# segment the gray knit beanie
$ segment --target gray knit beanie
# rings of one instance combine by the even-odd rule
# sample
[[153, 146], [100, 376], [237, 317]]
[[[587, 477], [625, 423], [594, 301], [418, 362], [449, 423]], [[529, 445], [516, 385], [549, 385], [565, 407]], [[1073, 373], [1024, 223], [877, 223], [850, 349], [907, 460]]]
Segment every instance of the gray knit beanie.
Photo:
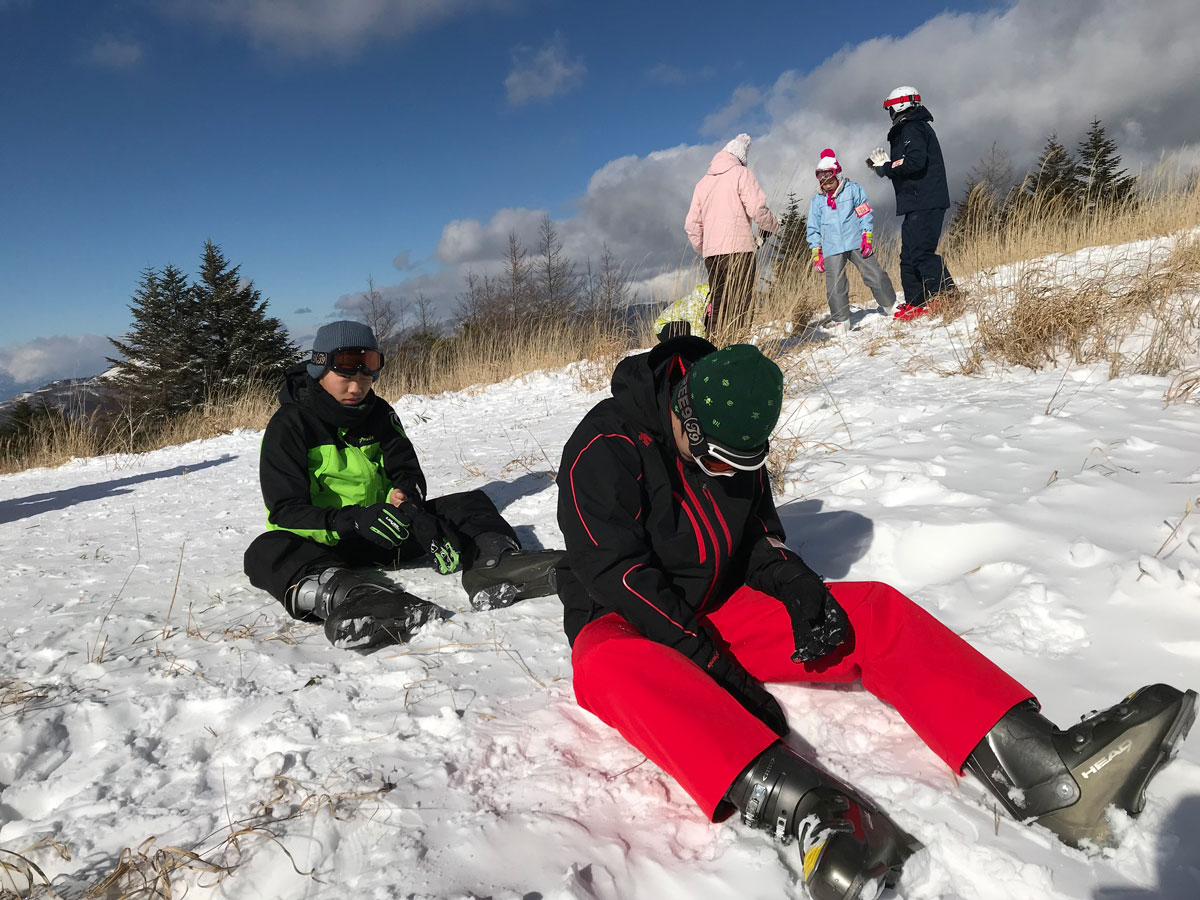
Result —
[[[312, 351], [317, 352], [327, 352], [347, 348], [360, 348], [378, 350], [378, 345], [374, 334], [370, 327], [362, 323], [346, 320], [326, 324], [319, 328], [313, 340]], [[314, 380], [318, 380], [328, 371], [328, 367], [309, 362], [307, 366], [308, 373]]]

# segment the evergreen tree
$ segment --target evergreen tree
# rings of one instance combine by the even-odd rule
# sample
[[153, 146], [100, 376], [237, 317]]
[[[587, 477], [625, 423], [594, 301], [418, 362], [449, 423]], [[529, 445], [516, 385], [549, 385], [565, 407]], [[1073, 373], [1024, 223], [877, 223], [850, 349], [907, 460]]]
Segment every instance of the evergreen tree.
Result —
[[7, 419], [0, 428], [0, 452], [13, 455], [18, 455], [29, 452], [42, 439], [46, 439], [44, 432], [65, 428], [68, 424], [66, 413], [58, 407], [50, 405], [43, 399], [30, 400], [24, 398], [12, 408]]
[[1121, 169], [1121, 159], [1115, 142], [1108, 137], [1099, 118], [1093, 120], [1085, 138], [1078, 146], [1078, 159], [1075, 175], [1076, 191], [1085, 201], [1089, 209], [1099, 205], [1106, 205], [1124, 202], [1132, 197], [1137, 177], [1128, 175], [1125, 169]]
[[144, 270], [130, 306], [133, 327], [123, 340], [109, 339], [123, 359], [108, 358], [116, 367], [115, 384], [125, 389], [133, 406], [143, 412], [154, 412], [169, 416], [182, 412], [201, 401], [204, 395], [204, 374], [196, 364], [197, 324], [191, 289], [183, 272], [173, 265], [168, 265], [160, 272], [148, 267]]
[[1057, 139], [1057, 135], [1053, 134], [1048, 138], [1034, 169], [1026, 178], [1025, 193], [1045, 202], [1061, 204], [1073, 204], [1077, 199], [1076, 165], [1065, 148]]
[[297, 360], [300, 351], [291, 341], [279, 320], [266, 314], [266, 302], [251, 281], [241, 281], [238, 266], [230, 266], [218, 245], [206, 240], [201, 264], [199, 281], [193, 286], [192, 295], [201, 338], [199, 349], [203, 354], [200, 363], [208, 393], [240, 385], [251, 380], [268, 382], [280, 380], [286, 367]]
[[777, 234], [774, 261], [776, 271], [781, 274], [785, 272], [801, 273], [806, 271], [810, 263], [811, 255], [806, 236], [807, 216], [800, 212], [800, 199], [793, 193], [789, 193], [784, 214], [780, 219], [780, 224]]

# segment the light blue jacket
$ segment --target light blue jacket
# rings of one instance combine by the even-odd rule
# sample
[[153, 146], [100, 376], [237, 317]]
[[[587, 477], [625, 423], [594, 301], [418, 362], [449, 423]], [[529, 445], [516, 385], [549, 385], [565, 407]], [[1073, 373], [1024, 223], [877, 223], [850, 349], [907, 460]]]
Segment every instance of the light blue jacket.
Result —
[[836, 210], [829, 208], [825, 192], [818, 192], [811, 201], [807, 221], [807, 240], [811, 249], [821, 248], [826, 257], [852, 250], [860, 250], [863, 232], [873, 231], [873, 215], [864, 189], [857, 183], [849, 180], [842, 180], [835, 194]]

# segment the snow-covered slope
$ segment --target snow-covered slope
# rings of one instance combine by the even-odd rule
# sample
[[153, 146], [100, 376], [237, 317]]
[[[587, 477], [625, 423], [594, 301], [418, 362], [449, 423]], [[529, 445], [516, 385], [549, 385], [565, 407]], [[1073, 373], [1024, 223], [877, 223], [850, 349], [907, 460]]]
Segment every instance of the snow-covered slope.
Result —
[[[126, 888], [172, 865], [192, 896], [252, 898], [777, 898], [797, 895], [794, 854], [732, 822], [712, 826], [659, 770], [573, 701], [569, 657], [554, 596], [488, 614], [470, 611], [456, 578], [413, 567], [396, 578], [456, 614], [423, 630], [410, 646], [363, 656], [330, 648], [318, 627], [292, 622], [242, 575], [242, 552], [264, 523], [256, 473], [259, 433], [244, 432], [140, 456], [99, 458], [0, 478], [0, 547], [7, 572], [0, 603], [0, 892], [25, 887], [21, 858], [40, 867], [61, 897], [78, 897], [124, 862], [141, 868]], [[1105, 379], [1105, 367], [1039, 372], [993, 370], [985, 377], [941, 377], [962, 341], [927, 321], [902, 326], [872, 315], [845, 342], [798, 345], [822, 376], [792, 382], [782, 435], [804, 438], [779, 504], [790, 542], [826, 577], [886, 580], [903, 589], [1032, 688], [1060, 724], [1157, 680], [1200, 689], [1200, 515], [1200, 406], [1162, 406], [1165, 378]], [[1145, 814], [1126, 830], [1119, 850], [1097, 859], [1063, 847], [1046, 833], [997, 817], [979, 785], [949, 772], [889, 708], [858, 688], [775, 687], [793, 728], [790, 740], [873, 797], [930, 849], [913, 864], [898, 896], [909, 898], [1196, 899], [1200, 888], [1200, 734], [1153, 783]], [[569, 430], [599, 397], [576, 368], [455, 395], [395, 399], [436, 494], [482, 486], [531, 545], [559, 546], [552, 473]], [[904, 340], [877, 344], [875, 335], [903, 330]]]

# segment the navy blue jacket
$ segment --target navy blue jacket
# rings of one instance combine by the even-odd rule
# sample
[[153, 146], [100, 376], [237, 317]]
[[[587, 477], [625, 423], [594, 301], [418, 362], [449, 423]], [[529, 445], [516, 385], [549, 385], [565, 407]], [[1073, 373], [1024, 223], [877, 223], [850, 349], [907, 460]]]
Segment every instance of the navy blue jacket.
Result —
[[874, 169], [878, 176], [891, 178], [896, 194], [896, 215], [903, 215], [914, 211], [934, 209], [949, 209], [950, 203], [944, 161], [938, 140], [930, 123], [933, 117], [925, 107], [915, 107], [900, 114], [888, 133], [891, 162]]

